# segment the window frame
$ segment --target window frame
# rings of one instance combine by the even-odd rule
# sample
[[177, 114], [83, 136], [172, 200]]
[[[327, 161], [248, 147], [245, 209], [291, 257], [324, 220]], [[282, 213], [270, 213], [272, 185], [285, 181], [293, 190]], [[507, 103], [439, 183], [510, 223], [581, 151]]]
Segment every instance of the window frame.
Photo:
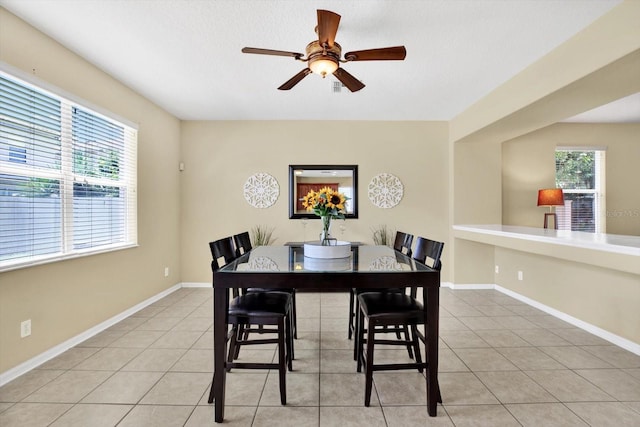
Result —
[[[137, 191], [137, 172], [138, 126], [129, 121], [79, 98], [5, 63], [0, 61], [0, 76], [30, 90], [60, 101], [59, 167], [53, 168], [40, 167], [36, 164], [40, 159], [29, 159], [31, 149], [27, 147], [14, 153], [12, 139], [6, 140], [7, 155], [5, 161], [0, 161], [0, 174], [17, 177], [59, 180], [59, 211], [60, 221], [54, 220], [56, 236], [60, 236], [61, 244], [57, 250], [53, 249], [50, 253], [38, 254], [36, 250], [29, 251], [26, 255], [0, 260], [0, 272], [92, 255], [127, 249], [138, 246]], [[117, 130], [122, 129], [122, 146], [112, 148], [118, 155], [117, 174], [109, 179], [101, 176], [92, 177], [75, 172], [73, 157], [80, 143], [77, 139], [74, 146], [72, 127], [79, 110], [98, 125], [107, 124]], [[74, 236], [73, 211], [79, 207], [73, 200], [91, 200], [93, 196], [89, 195], [82, 199], [74, 193], [76, 186], [85, 184], [92, 188], [96, 185], [100, 185], [117, 189], [122, 196], [121, 200], [113, 200], [113, 203], [122, 203], [122, 207], [109, 212], [105, 219], [111, 224], [114, 218], [120, 220], [121, 226], [117, 229], [121, 234], [104, 244], [95, 239], [88, 248], [80, 248], [78, 242], [80, 232]], [[100, 226], [95, 217], [91, 215], [86, 229], [93, 230]], [[110, 143], [98, 141], [97, 145], [103, 150]], [[35, 129], [39, 123], [35, 121], [31, 121], [26, 124]], [[36, 212], [29, 220], [32, 225], [38, 216], [36, 207]], [[100, 154], [90, 154], [94, 162], [100, 159]], [[112, 231], [111, 225], [101, 227], [101, 231]], [[29, 196], [25, 200], [33, 200], [35, 196]]]
[[[593, 233], [606, 233], [606, 147], [594, 146], [557, 146], [553, 155], [559, 151], [580, 152], [594, 152], [594, 183], [593, 188], [583, 189], [563, 188], [557, 179], [557, 164], [556, 167], [556, 187], [562, 188], [565, 195], [570, 194], [594, 194], [594, 229]], [[557, 207], [558, 218], [562, 217], [563, 211], [566, 207], [566, 199], [565, 206]], [[559, 218], [559, 228], [563, 225]], [[583, 230], [574, 230], [576, 231], [591, 232]]]

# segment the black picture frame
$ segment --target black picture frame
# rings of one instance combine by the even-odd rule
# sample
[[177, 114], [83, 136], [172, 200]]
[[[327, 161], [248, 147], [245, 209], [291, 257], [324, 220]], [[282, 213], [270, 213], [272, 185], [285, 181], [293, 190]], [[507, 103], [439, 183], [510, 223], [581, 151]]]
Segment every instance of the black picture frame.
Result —
[[340, 182], [342, 186], [340, 189], [346, 196], [350, 198], [347, 203], [347, 212], [344, 218], [358, 218], [358, 165], [289, 165], [289, 219], [307, 219], [318, 218], [313, 212], [307, 212], [298, 208], [298, 199], [307, 194], [297, 195], [298, 185], [305, 175], [311, 180], [322, 183], [322, 180], [327, 179], [325, 183], [332, 182]]

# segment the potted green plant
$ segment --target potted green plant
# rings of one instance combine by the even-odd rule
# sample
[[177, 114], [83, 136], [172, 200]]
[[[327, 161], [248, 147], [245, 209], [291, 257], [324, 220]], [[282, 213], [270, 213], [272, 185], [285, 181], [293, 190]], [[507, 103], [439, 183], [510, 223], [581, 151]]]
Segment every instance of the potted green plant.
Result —
[[392, 246], [393, 242], [394, 231], [388, 228], [386, 225], [383, 224], [371, 229], [372, 233], [373, 241], [375, 245], [379, 245]]
[[264, 246], [269, 245], [276, 240], [273, 236], [274, 227], [263, 225], [257, 225], [251, 229], [251, 239], [253, 243], [253, 246]]

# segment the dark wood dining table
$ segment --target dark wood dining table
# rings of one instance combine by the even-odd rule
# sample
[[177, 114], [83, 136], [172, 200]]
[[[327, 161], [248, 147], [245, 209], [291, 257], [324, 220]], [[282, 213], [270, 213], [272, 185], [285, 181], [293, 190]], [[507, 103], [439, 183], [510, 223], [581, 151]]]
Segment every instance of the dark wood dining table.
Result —
[[228, 320], [229, 292], [230, 288], [281, 288], [343, 290], [347, 291], [351, 288], [379, 288], [405, 286], [421, 287], [427, 321], [426, 331], [426, 356], [429, 366], [426, 376], [428, 414], [436, 417], [439, 390], [437, 378], [438, 368], [439, 302], [440, 272], [429, 267], [389, 247], [368, 245], [352, 246], [350, 258], [332, 259], [305, 258], [303, 246], [259, 246], [221, 268], [213, 272], [214, 316], [214, 371], [212, 392], [215, 406], [215, 422], [222, 422], [224, 418]]

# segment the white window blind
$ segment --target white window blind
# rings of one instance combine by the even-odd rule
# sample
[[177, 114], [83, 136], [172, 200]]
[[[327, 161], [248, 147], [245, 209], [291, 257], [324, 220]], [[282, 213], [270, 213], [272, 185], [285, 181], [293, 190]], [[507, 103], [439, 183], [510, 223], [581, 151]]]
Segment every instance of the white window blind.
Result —
[[0, 270], [131, 246], [137, 244], [136, 179], [137, 130], [63, 97], [28, 83], [6, 73], [0, 71]]
[[559, 229], [600, 233], [606, 233], [605, 180], [605, 149], [560, 147], [556, 151], [556, 186], [563, 189], [565, 205], [556, 209]]

